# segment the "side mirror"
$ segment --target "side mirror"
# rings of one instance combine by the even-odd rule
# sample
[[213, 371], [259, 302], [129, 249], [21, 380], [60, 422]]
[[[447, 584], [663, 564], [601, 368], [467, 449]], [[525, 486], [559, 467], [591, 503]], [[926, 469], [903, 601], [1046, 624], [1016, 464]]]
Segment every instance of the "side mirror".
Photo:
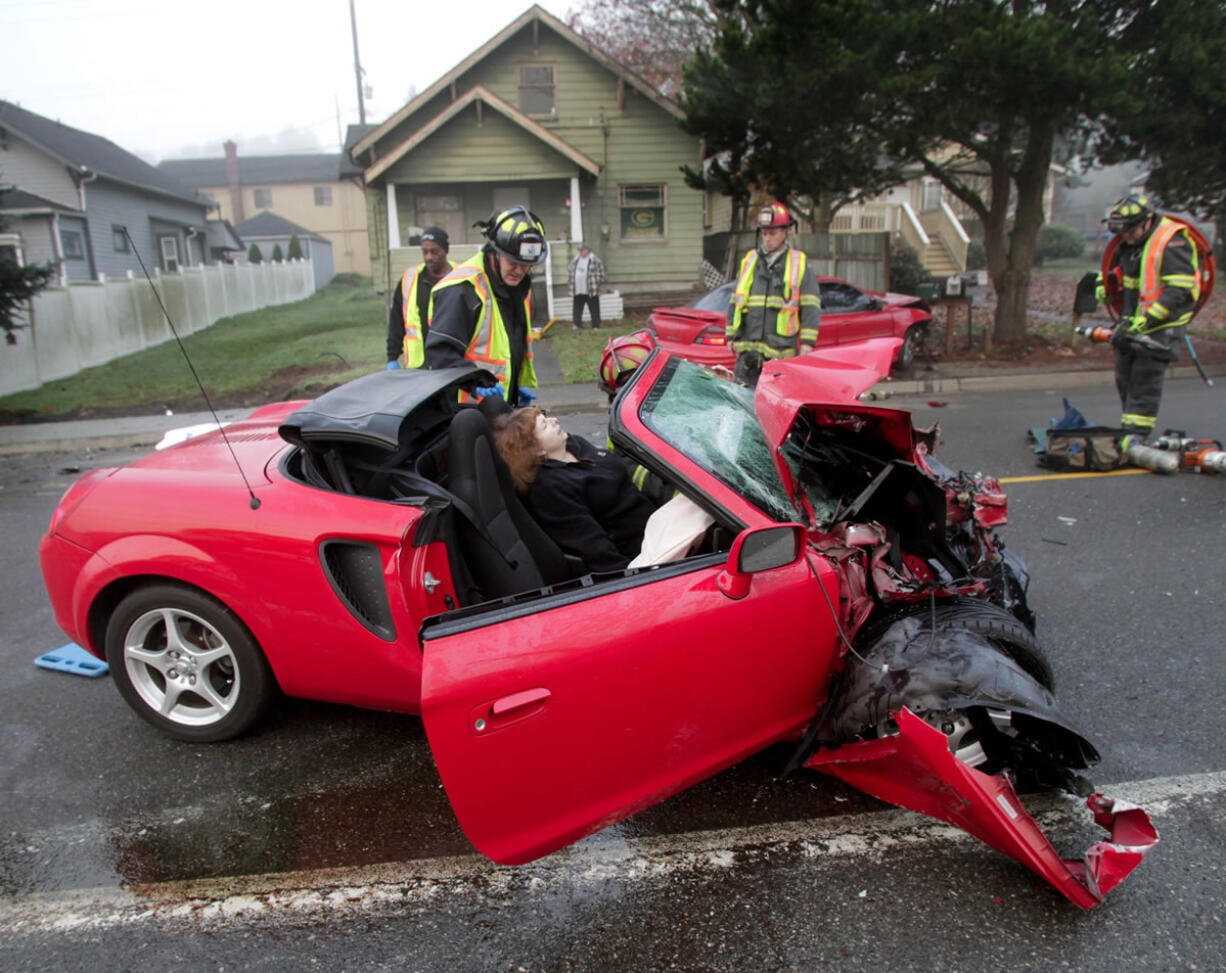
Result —
[[805, 541], [805, 527], [800, 524], [782, 524], [768, 527], [747, 529], [738, 535], [730, 550], [725, 569], [717, 576], [717, 585], [723, 594], [733, 600], [740, 600], [750, 592], [752, 574], [793, 564], [801, 555]]

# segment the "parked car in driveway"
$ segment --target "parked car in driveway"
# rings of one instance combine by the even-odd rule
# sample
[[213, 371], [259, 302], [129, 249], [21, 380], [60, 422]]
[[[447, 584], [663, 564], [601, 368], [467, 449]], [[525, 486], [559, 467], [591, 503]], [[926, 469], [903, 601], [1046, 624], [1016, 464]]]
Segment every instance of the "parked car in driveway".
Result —
[[[902, 339], [894, 364], [899, 369], [909, 368], [923, 345], [931, 319], [931, 308], [922, 298], [899, 294], [869, 291], [837, 278], [819, 277], [822, 313], [817, 346], [821, 348], [882, 337]], [[671, 353], [705, 365], [735, 366], [735, 356], [725, 339], [725, 321], [735, 282], [728, 282], [679, 308], [656, 308], [650, 314], [646, 325], [655, 335], [659, 344]]]
[[66, 491], [40, 547], [41, 564], [55, 616], [70, 638], [110, 664], [117, 687], [136, 713], [163, 732], [194, 743], [226, 739], [246, 730], [280, 693], [421, 715], [451, 804], [473, 845], [496, 861], [517, 864], [547, 854], [775, 743], [793, 742], [793, 765], [821, 769], [885, 800], [955, 823], [1032, 868], [1083, 908], [1096, 904], [1156, 839], [1143, 812], [1094, 795], [1089, 806], [1114, 841], [1096, 845], [1084, 863], [1063, 863], [1023, 806], [1014, 787], [1090, 791], [1079, 775], [1098, 755], [1056, 704], [1051, 671], [1034, 637], [1025, 566], [999, 541], [1008, 506], [995, 478], [949, 470], [935, 459], [936, 431], [915, 429], [906, 411], [862, 403], [856, 397], [886, 373], [899, 343], [891, 338], [832, 348], [781, 363], [752, 391], [658, 348], [633, 374], [611, 405], [610, 435], [617, 448], [701, 508], [708, 524], [669, 562], [599, 574], [560, 552], [521, 504], [491, 439], [488, 405], [459, 404], [456, 391], [494, 384], [479, 367], [381, 372], [348, 383], [312, 401], [269, 405], [227, 429], [187, 440], [122, 468], [93, 470]]

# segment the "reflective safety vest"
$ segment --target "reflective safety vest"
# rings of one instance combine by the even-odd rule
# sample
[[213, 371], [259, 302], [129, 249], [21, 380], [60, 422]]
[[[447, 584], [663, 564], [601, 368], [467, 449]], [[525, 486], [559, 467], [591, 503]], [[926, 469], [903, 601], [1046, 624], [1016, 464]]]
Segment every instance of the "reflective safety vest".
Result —
[[[1163, 216], [1150, 234], [1143, 248], [1140, 266], [1140, 279], [1133, 285], [1139, 288], [1139, 299], [1136, 313], [1161, 323], [1147, 330], [1150, 331], [1186, 324], [1194, 314], [1200, 297], [1201, 277], [1198, 251], [1184, 224]], [[1178, 233], [1184, 233], [1188, 246], [1193, 270], [1193, 274], [1160, 274], [1161, 264], [1167, 246]], [[1168, 286], [1178, 287], [1189, 291], [1193, 302], [1192, 308], [1174, 320], [1167, 320], [1170, 310], [1159, 300]], [[1131, 282], [1125, 278], [1125, 287]]]
[[424, 362], [424, 338], [419, 304], [416, 299], [417, 284], [425, 267], [424, 263], [414, 268], [407, 269], [402, 277], [401, 286], [402, 309], [404, 318], [404, 346], [405, 368], [419, 368]]
[[[775, 332], [780, 338], [795, 339], [800, 329], [801, 285], [806, 269], [806, 257], [804, 251], [790, 248], [784, 259], [783, 295], [750, 294], [760, 254], [756, 248], [747, 253], [742, 261], [731, 301], [734, 309], [731, 321], [726, 330], [726, 339], [732, 343], [739, 335], [746, 310], [750, 308], [763, 308], [769, 311], [775, 310]], [[788, 356], [788, 350], [764, 347], [754, 348], [772, 356]], [[796, 354], [793, 346], [790, 354]]]
[[[457, 266], [435, 286], [431, 294], [429, 316], [433, 320], [435, 295], [444, 288], [465, 283], [471, 284], [481, 304], [478, 320], [464, 357], [494, 374], [506, 397], [509, 393], [509, 372], [511, 357], [510, 339], [497, 302], [492, 295], [484, 264], [484, 252], [480, 251], [471, 258]], [[519, 376], [519, 387], [534, 387], [538, 384], [533, 365], [530, 344], [532, 340], [530, 293], [524, 297], [525, 326], [529, 343]]]

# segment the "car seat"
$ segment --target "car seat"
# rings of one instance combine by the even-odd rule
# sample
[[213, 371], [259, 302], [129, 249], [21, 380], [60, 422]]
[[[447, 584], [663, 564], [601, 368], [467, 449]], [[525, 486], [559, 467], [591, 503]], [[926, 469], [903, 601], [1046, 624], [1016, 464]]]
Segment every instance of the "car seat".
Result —
[[476, 585], [487, 600], [564, 581], [575, 575], [574, 566], [525, 509], [515, 491], [509, 471], [494, 445], [490, 423], [480, 409], [462, 409], [452, 420], [449, 428], [448, 489], [460, 502], [457, 523], [460, 549]]

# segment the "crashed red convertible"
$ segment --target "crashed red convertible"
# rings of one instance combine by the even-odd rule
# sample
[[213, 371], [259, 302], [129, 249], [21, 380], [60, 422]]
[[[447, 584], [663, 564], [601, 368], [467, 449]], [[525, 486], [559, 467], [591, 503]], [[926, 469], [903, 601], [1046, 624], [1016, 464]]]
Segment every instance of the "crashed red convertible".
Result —
[[148, 722], [186, 741], [221, 740], [249, 728], [279, 691], [296, 696], [421, 714], [452, 806], [474, 846], [499, 863], [524, 863], [592, 833], [772, 744], [792, 741], [795, 763], [830, 773], [884, 800], [954, 823], [1038, 872], [1080, 906], [1091, 907], [1129, 872], [1157, 838], [1144, 812], [1093, 794], [1088, 808], [1110, 835], [1078, 862], [1062, 861], [1019, 801], [1014, 787], [1090, 791], [1078, 776], [1098, 755], [1058, 709], [1026, 601], [1027, 573], [995, 534], [1006, 518], [1005, 498], [995, 479], [946, 470], [933, 456], [934, 434], [913, 429], [908, 412], [861, 403], [856, 397], [886, 373], [899, 342], [885, 338], [773, 364], [754, 393], [658, 349], [619, 393], [609, 419], [613, 442], [703, 508], [715, 521], [686, 558], [652, 567], [596, 575], [558, 551], [517, 501], [482, 408], [457, 404], [457, 388], [493, 383], [476, 367], [376, 373], [306, 402], [268, 406], [220, 434], [195, 438], [122, 468], [94, 470], [65, 493], [40, 548], [43, 571], [58, 622], [73, 640], [109, 662], [122, 696]]

